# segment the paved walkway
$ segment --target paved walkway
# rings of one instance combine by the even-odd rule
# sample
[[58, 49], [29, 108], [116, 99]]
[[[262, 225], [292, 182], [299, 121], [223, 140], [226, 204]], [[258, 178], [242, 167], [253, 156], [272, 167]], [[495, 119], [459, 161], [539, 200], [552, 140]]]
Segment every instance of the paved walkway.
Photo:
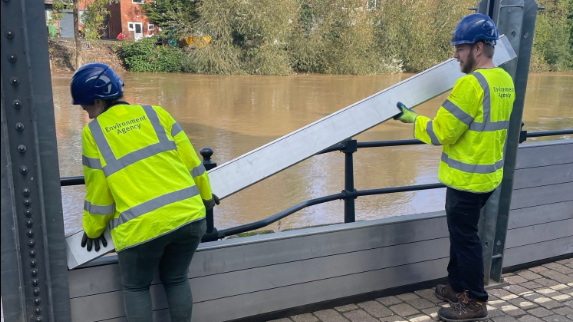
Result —
[[[490, 296], [488, 302], [489, 322], [573, 322], [573, 258], [571, 258], [503, 275], [505, 280], [509, 285], [496, 289], [487, 290]], [[398, 321], [421, 322], [432, 322], [438, 320], [437, 313], [439, 307], [449, 305], [435, 297], [433, 289], [423, 289], [414, 292], [380, 298], [370, 301], [352, 304], [271, 321], [274, 322], [393, 322]]]

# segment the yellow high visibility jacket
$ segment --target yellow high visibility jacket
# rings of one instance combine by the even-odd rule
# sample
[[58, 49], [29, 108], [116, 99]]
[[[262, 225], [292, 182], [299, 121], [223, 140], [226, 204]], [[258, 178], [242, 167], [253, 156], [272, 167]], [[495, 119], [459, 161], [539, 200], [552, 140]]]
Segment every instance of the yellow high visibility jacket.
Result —
[[117, 251], [138, 245], [170, 232], [188, 223], [205, 218], [205, 209], [202, 199], [210, 200], [212, 196], [208, 175], [203, 165], [197, 156], [191, 143], [181, 127], [168, 112], [158, 106], [145, 105], [141, 106], [121, 104], [110, 108], [84, 127], [82, 135], [83, 153], [82, 157], [86, 188], [86, 198], [84, 204], [83, 225], [85, 231], [90, 238], [95, 238], [101, 235], [107, 224], [110, 228], [113, 240]]
[[511, 76], [501, 68], [480, 69], [459, 79], [456, 83], [451, 93], [439, 109], [437, 115], [434, 119], [423, 116], [417, 116], [415, 123], [415, 137], [426, 143], [434, 145], [442, 145], [443, 149], [439, 169], [439, 180], [446, 185], [454, 189], [480, 193], [492, 191], [500, 184], [503, 176], [504, 152], [504, 147], [515, 95], [514, 85]]

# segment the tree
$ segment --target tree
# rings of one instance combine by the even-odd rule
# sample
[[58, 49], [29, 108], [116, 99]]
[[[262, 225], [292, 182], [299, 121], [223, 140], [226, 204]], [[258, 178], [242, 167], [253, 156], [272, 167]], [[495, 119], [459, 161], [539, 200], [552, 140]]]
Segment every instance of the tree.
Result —
[[81, 45], [79, 31], [79, 1], [74, 1], [73, 4], [73, 9], [74, 31], [74, 35], [76, 51], [76, 63], [75, 67], [77, 70], [80, 66], [81, 64], [80, 54], [81, 56]]
[[108, 5], [114, 3], [118, 3], [119, 0], [93, 0], [86, 4], [86, 10], [82, 16], [82, 21], [85, 38], [91, 40], [100, 39], [102, 36], [102, 31], [106, 29], [106, 19], [110, 13], [108, 9]]
[[143, 10], [151, 22], [165, 30], [169, 34], [181, 39], [191, 35], [200, 34], [197, 30], [197, 23], [200, 17], [198, 9], [201, 4], [201, 0], [157, 0], [159, 1], [149, 2], [143, 5]]

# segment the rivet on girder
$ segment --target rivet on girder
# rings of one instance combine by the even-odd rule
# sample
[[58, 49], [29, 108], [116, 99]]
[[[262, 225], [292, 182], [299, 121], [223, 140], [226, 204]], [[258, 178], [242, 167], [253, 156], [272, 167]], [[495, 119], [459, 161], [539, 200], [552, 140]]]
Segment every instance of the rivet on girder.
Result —
[[17, 86], [19, 83], [19, 79], [16, 77], [12, 77], [10, 80], [10, 84], [14, 86]]
[[22, 189], [22, 194], [25, 196], [29, 196], [31, 194], [31, 190], [27, 187], [26, 187]]
[[25, 166], [21, 166], [19, 170], [20, 170], [20, 173], [24, 175], [28, 173], [28, 168]]
[[28, 243], [27, 243], [29, 247], [33, 247], [35, 244], [35, 240], [33, 239], [28, 240]]
[[31, 218], [26, 220], [26, 224], [28, 227], [32, 227], [33, 225], [33, 221]]
[[16, 100], [13, 101], [13, 107], [16, 109], [20, 109], [23, 105], [21, 101], [16, 99]]
[[39, 285], [39, 280], [37, 278], [33, 278], [32, 281], [32, 285], [35, 286]]
[[34, 250], [30, 250], [29, 255], [31, 257], [35, 257], [36, 255], [36, 251]]
[[14, 63], [17, 61], [17, 56], [13, 54], [8, 55], [8, 58], [7, 58], [9, 62]]
[[36, 319], [37, 322], [39, 322], [43, 321], [42, 316], [37, 316]]
[[10, 39], [14, 38], [15, 34], [12, 30], [8, 30], [7, 32], [6, 30], [5, 36], [9, 39]]
[[25, 210], [24, 213], [27, 217], [31, 217], [32, 215], [32, 209], [29, 208]]
[[32, 259], [31, 261], [30, 259], [30, 266], [35, 267], [37, 265], [37, 261], [36, 259]]
[[39, 271], [39, 270], [35, 268], [30, 270], [30, 274], [35, 277], [36, 276], [38, 275]]
[[41, 307], [36, 307], [34, 310], [34, 311], [36, 314], [40, 314], [42, 311]]
[[28, 237], [32, 237], [34, 235], [34, 231], [32, 229], [28, 229], [26, 232], [26, 233]]
[[41, 300], [39, 297], [34, 299], [34, 304], [38, 306], [39, 305], [41, 304]]
[[27, 207], [31, 206], [32, 202], [31, 198], [26, 198], [23, 200], [23, 204]]
[[33, 290], [33, 294], [37, 296], [38, 295], [40, 294], [40, 288], [34, 288]]
[[18, 151], [18, 152], [22, 153], [26, 152], [27, 149], [25, 145], [18, 145], [17, 149]]
[[24, 130], [25, 127], [23, 123], [19, 122], [17, 123], [16, 123], [15, 127], [17, 131], [21, 131], [20, 132]]

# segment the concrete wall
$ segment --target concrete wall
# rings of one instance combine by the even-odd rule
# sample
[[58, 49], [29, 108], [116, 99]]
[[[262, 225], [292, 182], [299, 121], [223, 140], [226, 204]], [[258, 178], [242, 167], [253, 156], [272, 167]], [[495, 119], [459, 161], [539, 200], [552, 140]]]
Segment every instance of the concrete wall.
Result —
[[[190, 268], [189, 278], [194, 294], [194, 321], [224, 321], [411, 284], [444, 277], [446, 273], [449, 242], [444, 212], [437, 212], [284, 232], [201, 244]], [[519, 152], [504, 262], [505, 267], [573, 253], [573, 139], [521, 145]], [[120, 272], [114, 255], [92, 262], [91, 266], [69, 271], [70, 291], [73, 321], [124, 321]], [[151, 288], [157, 321], [167, 320], [168, 312], [163, 288], [156, 277]]]

